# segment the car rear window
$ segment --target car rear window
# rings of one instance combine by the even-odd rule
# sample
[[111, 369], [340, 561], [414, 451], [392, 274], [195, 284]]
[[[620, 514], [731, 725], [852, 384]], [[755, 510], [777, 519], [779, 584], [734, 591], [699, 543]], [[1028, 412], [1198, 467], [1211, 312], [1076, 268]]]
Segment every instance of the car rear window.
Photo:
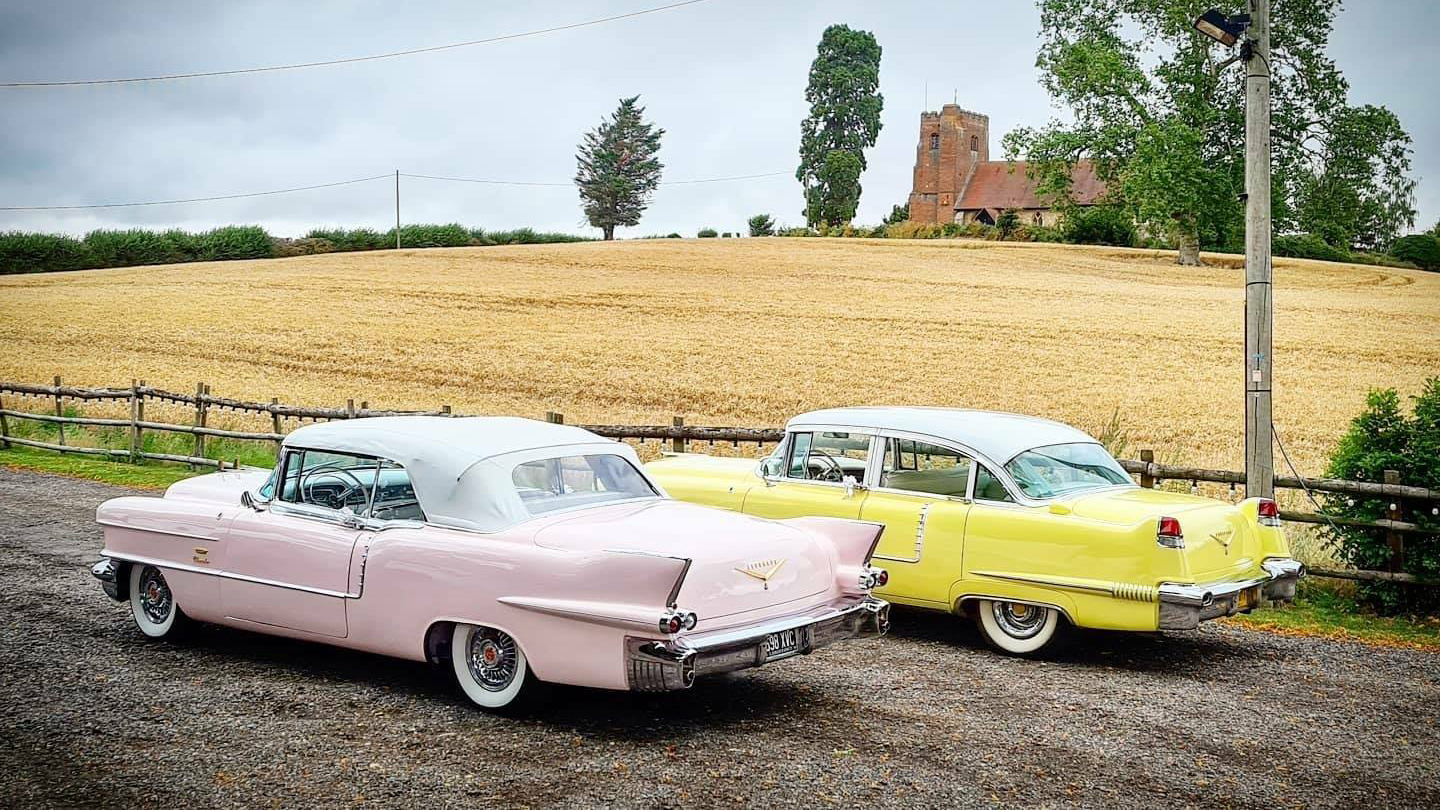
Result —
[[522, 503], [533, 516], [564, 509], [658, 496], [657, 492], [644, 476], [622, 456], [608, 454], [591, 454], [566, 456], [524, 462], [513, 468], [511, 478]]

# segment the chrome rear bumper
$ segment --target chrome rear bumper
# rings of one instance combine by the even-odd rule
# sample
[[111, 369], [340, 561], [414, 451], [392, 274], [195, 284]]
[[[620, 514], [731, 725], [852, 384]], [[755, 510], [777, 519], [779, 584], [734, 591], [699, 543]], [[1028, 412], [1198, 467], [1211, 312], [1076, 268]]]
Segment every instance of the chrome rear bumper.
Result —
[[1290, 601], [1294, 599], [1298, 581], [1305, 573], [1304, 564], [1290, 558], [1270, 558], [1260, 564], [1264, 575], [1246, 580], [1205, 584], [1182, 584], [1164, 583], [1159, 588], [1159, 629], [1194, 629], [1203, 621], [1249, 611], [1264, 599], [1275, 601]]
[[[767, 662], [809, 653], [818, 648], [847, 639], [883, 635], [888, 629], [890, 603], [872, 596], [751, 625], [711, 633], [681, 636], [668, 640], [626, 638], [627, 678], [630, 689], [638, 691], [664, 691], [690, 688], [696, 676], [760, 666]], [[798, 646], [793, 650], [777, 655], [766, 654], [766, 640], [775, 634], [798, 630]]]
[[91, 567], [91, 573], [100, 582], [105, 593], [111, 598], [118, 601], [125, 601], [121, 593], [121, 584], [118, 577], [119, 567], [116, 561], [107, 557], [103, 557]]

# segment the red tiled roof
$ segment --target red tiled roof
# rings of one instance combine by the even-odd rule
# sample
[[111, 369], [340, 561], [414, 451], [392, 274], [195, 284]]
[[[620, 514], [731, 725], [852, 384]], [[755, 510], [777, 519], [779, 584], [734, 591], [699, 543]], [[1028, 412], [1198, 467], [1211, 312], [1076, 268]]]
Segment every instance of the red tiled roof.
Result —
[[[955, 210], [1048, 208], [1053, 206], [1052, 201], [1036, 194], [1034, 182], [1027, 176], [1027, 164], [1023, 161], [990, 161], [977, 163], [973, 174], [955, 206]], [[1089, 161], [1078, 161], [1073, 169], [1071, 191], [1077, 204], [1086, 205], [1092, 204], [1105, 193], [1106, 185], [1096, 174], [1094, 164]]]

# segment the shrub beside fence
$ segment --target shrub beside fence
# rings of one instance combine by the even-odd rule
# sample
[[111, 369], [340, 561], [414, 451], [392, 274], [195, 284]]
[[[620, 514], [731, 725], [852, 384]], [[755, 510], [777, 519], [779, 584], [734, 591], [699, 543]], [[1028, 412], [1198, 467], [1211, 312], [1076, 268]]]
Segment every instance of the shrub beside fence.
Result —
[[[51, 384], [0, 383], [0, 448], [14, 445], [133, 461], [152, 460], [234, 470], [240, 463], [205, 457], [205, 441], [209, 437], [271, 443], [277, 451], [287, 432], [285, 420], [327, 421], [367, 417], [405, 415], [462, 416], [446, 404], [435, 410], [393, 410], [369, 408], [369, 402], [349, 400], [343, 407], [322, 407], [245, 401], [214, 395], [206, 384], [198, 383], [194, 395], [170, 392], [134, 379], [129, 387], [105, 388], [66, 386], [57, 375]], [[1278, 476], [1273, 480], [1277, 488], [1362, 497], [1382, 497], [1390, 501], [1386, 517], [1369, 522], [1311, 512], [1281, 510], [1282, 520], [1314, 525], [1340, 525], [1384, 532], [1394, 553], [1387, 571], [1312, 569], [1311, 574], [1335, 578], [1430, 585], [1439, 584], [1401, 571], [1406, 535], [1440, 535], [1405, 518], [1423, 509], [1440, 512], [1440, 490], [1401, 484], [1393, 470], [1381, 482]], [[679, 415], [668, 425], [576, 425], [599, 435], [619, 440], [654, 441], [673, 452], [686, 452], [693, 443], [754, 444], [757, 449], [783, 439], [782, 429], [688, 425]], [[1245, 473], [1157, 463], [1151, 450], [1141, 450], [1139, 459], [1119, 460], [1142, 487], [1153, 488], [1166, 480], [1228, 484], [1233, 489], [1244, 484]], [[88, 447], [66, 442], [66, 425], [120, 429], [129, 435], [128, 447]], [[149, 430], [192, 435], [192, 454], [143, 451], [142, 436]], [[83, 402], [107, 401], [128, 406], [127, 418], [106, 418], [65, 415], [66, 399]], [[228, 411], [268, 417], [270, 431], [243, 431], [210, 425], [212, 412]], [[185, 406], [194, 410], [191, 425], [146, 420], [146, 402]], [[17, 436], [10, 419], [30, 420], [58, 426], [57, 442]], [[53, 414], [14, 409], [12, 400], [16, 396], [53, 402]], [[564, 423], [563, 413], [548, 412], [545, 421]]]

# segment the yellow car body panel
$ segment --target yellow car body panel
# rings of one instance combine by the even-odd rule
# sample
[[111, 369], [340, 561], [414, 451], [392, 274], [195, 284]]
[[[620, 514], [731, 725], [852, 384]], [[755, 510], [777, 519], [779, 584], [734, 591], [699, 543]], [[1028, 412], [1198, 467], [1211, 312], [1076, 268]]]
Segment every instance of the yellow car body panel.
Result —
[[[1161, 628], [1161, 585], [1220, 585], [1269, 580], [1262, 562], [1291, 555], [1282, 529], [1259, 523], [1256, 498], [1236, 504], [1190, 495], [1128, 486], [1109, 487], [1038, 505], [983, 501], [824, 482], [760, 477], [756, 461], [681, 454], [650, 463], [646, 469], [674, 497], [771, 518], [817, 515], [856, 518], [886, 525], [873, 558], [891, 574], [888, 584], [875, 592], [891, 602], [954, 612], [968, 599], [985, 598], [1035, 603], [1060, 609], [1077, 627], [1151, 631]], [[1176, 517], [1184, 527], [1184, 548], [1165, 548], [1156, 541], [1158, 516]], [[1260, 585], [1251, 585], [1235, 604], [1248, 610]]]

